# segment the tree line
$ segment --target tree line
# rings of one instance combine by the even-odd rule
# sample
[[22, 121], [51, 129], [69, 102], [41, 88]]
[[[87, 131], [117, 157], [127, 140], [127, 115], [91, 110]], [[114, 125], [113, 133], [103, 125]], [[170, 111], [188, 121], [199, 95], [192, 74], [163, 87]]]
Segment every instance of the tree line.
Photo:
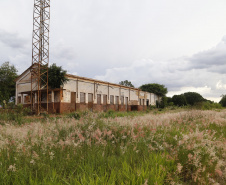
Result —
[[[167, 97], [166, 95], [168, 92], [168, 90], [164, 85], [155, 83], [148, 83], [150, 84], [145, 84], [140, 86], [139, 88], [140, 90], [148, 92], [153, 93], [161, 97], [161, 101], [157, 102], [157, 106], [163, 108], [167, 106], [171, 106], [174, 105], [180, 107], [189, 105], [192, 106], [196, 105], [203, 102], [206, 102], [210, 104], [213, 104], [214, 102], [210, 100], [208, 100], [202, 97], [203, 96], [196, 92], [187, 92], [179, 95], [175, 95], [172, 97]], [[124, 86], [134, 87], [134, 86], [130, 81], [127, 80], [119, 82], [120, 85], [126, 85]], [[219, 103], [222, 107], [226, 107], [226, 95], [222, 95], [221, 99]]]

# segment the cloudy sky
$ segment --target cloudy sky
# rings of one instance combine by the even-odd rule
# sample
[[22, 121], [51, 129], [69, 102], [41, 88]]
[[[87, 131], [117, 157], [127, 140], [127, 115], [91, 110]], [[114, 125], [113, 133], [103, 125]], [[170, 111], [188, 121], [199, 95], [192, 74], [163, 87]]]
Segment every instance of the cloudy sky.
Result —
[[[168, 96], [190, 91], [200, 93], [204, 97], [215, 101], [219, 101], [222, 94], [226, 94], [226, 0], [64, 0], [51, 0], [51, 9], [50, 56], [50, 64], [55, 63], [66, 69], [69, 73], [116, 83], [122, 80], [130, 80], [137, 87], [146, 83], [157, 83], [164, 84], [169, 90]], [[31, 65], [32, 28], [33, 16], [33, 0], [0, 0], [0, 65], [6, 61], [9, 61], [17, 67], [20, 73]]]

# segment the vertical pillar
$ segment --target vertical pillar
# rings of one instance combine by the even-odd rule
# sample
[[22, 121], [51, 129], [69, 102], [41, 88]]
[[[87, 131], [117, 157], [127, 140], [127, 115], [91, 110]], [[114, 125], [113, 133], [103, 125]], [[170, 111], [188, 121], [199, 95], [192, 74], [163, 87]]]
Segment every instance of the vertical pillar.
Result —
[[78, 79], [77, 77], [76, 86], [76, 91], [77, 97], [76, 98], [76, 102], [80, 102], [79, 99], [79, 90], [78, 83]]
[[24, 95], [25, 94], [21, 93], [21, 103], [24, 104]]
[[54, 106], [54, 91], [52, 89], [51, 93], [51, 97], [52, 105], [53, 112], [55, 112], [54, 109], [55, 109]]
[[54, 103], [54, 91], [52, 89], [51, 94], [51, 102]]
[[18, 102], [18, 87], [16, 82], [16, 86], [15, 99], [15, 103], [17, 106]]
[[119, 92], [119, 105], [121, 105], [121, 87], [120, 85]]

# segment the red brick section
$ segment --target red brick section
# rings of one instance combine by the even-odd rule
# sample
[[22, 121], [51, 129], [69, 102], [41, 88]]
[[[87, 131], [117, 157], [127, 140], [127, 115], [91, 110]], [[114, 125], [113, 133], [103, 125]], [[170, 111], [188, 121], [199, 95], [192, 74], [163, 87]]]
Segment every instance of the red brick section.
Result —
[[[57, 103], [52, 104], [54, 103], [48, 103], [49, 114], [50, 113], [60, 113], [60, 103], [59, 102]], [[29, 108], [32, 106], [29, 104], [23, 104], [23, 107], [25, 108]], [[41, 105], [45, 110], [47, 107], [47, 103], [42, 103]], [[36, 109], [37, 108], [37, 104], [35, 104]]]
[[60, 109], [59, 113], [65, 113], [74, 112], [76, 110], [75, 107], [75, 103], [60, 103]]
[[95, 111], [99, 112], [102, 112], [103, 110], [103, 106], [102, 105], [94, 104], [93, 105], [93, 111], [97, 112]]
[[76, 103], [76, 111], [79, 110], [80, 111], [84, 111], [88, 110], [88, 104], [82, 103]]
[[[93, 104], [93, 107], [91, 108], [88, 107], [88, 104], [82, 103], [62, 103], [57, 102], [59, 103], [49, 103], [48, 108], [49, 109], [49, 113], [67, 113], [77, 111], [85, 111], [90, 110], [96, 112], [102, 112], [110, 110], [119, 111], [143, 111], [147, 109], [147, 106], [139, 105], [128, 105], [126, 109], [126, 105], [103, 105]], [[47, 105], [46, 103], [42, 103], [42, 107], [46, 109]], [[30, 108], [30, 104], [24, 104], [23, 107], [25, 107]], [[38, 105], [36, 104], [35, 104], [36, 106]]]

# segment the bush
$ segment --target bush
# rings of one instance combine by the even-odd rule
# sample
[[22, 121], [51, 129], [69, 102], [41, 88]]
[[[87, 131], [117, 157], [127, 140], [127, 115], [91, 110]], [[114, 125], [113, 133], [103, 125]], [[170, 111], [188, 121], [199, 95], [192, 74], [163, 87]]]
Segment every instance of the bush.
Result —
[[208, 101], [204, 102], [200, 102], [195, 104], [194, 107], [194, 108], [202, 110], [208, 110], [217, 109], [221, 109], [222, 108], [221, 104], [217, 103], [212, 103]]
[[167, 102], [168, 98], [164, 96], [165, 97], [162, 97], [159, 107], [161, 108], [165, 108], [167, 106]]
[[204, 99], [199, 93], [193, 92], [186, 92], [188, 93], [184, 93], [185, 99], [186, 97], [187, 104], [193, 105], [199, 102], [205, 101], [204, 100]]
[[167, 97], [167, 104], [173, 103], [173, 101], [171, 97]]
[[75, 112], [68, 114], [68, 118], [73, 118], [77, 120], [79, 120], [81, 117], [79, 113]]
[[181, 95], [174, 95], [172, 98], [173, 104], [179, 106], [183, 106], [187, 105], [187, 102], [185, 97], [182, 93]]

